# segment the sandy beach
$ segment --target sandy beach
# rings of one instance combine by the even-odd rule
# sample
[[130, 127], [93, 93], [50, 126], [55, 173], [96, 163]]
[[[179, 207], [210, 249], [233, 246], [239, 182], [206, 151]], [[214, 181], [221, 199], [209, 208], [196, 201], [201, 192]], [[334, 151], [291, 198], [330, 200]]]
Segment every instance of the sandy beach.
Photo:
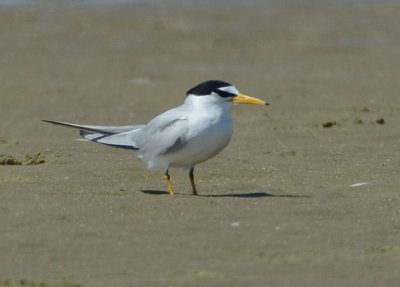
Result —
[[[0, 286], [83, 287], [114, 286], [398, 286], [400, 278], [400, 95], [400, 4], [343, 4], [287, 4], [254, 2], [250, 4], [125, 4], [83, 5], [76, 1], [53, 4], [48, 1], [33, 5], [0, 6]], [[210, 78], [231, 82], [244, 93], [269, 101], [270, 107], [238, 106], [234, 108], [234, 136], [229, 146], [218, 156], [196, 167], [196, 177], [199, 196], [192, 196], [186, 172], [179, 170], [170, 171], [178, 195], [168, 196], [160, 173], [148, 171], [132, 152], [79, 141], [77, 131], [42, 123], [42, 119], [104, 125], [144, 124], [163, 111], [182, 104], [187, 89]]]

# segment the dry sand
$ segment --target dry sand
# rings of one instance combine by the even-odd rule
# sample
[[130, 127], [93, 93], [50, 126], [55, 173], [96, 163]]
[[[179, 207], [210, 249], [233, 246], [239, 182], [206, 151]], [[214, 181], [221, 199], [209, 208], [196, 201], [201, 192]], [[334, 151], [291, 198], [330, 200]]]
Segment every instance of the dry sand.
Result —
[[[400, 278], [400, 130], [400, 5], [373, 4], [367, 5], [273, 5], [153, 5], [147, 4], [88, 6], [52, 4], [48, 1], [38, 6], [2, 7], [0, 13], [0, 153], [22, 164], [0, 166], [0, 286], [185, 286], [398, 286]], [[190, 186], [186, 173], [176, 170], [171, 172], [178, 196], [166, 196], [161, 174], [148, 172], [132, 152], [75, 141], [76, 131], [44, 124], [41, 118], [93, 124], [124, 124], [145, 123], [158, 113], [182, 103], [186, 89], [206, 79], [221, 79], [234, 83], [242, 92], [270, 101], [271, 107], [240, 106], [234, 109], [235, 135], [230, 145], [217, 157], [197, 167], [198, 198], [190, 195]], [[40, 151], [45, 162], [26, 165], [25, 155], [33, 157]]]

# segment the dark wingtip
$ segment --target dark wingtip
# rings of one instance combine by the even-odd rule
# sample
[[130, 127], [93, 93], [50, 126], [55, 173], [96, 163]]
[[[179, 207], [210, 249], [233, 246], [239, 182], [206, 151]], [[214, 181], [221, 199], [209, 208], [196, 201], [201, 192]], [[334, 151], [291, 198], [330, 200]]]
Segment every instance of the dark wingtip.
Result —
[[56, 125], [60, 125], [60, 123], [56, 122], [57, 121], [47, 120], [43, 120], [43, 119], [40, 121], [44, 122]]

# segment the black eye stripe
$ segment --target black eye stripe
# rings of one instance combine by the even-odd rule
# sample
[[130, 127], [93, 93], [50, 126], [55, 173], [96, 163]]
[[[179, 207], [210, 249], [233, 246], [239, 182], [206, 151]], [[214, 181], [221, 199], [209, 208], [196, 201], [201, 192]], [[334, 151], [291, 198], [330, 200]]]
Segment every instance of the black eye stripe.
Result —
[[236, 95], [225, 91], [217, 90], [216, 93], [218, 93], [219, 96], [223, 98], [228, 98], [235, 97]]

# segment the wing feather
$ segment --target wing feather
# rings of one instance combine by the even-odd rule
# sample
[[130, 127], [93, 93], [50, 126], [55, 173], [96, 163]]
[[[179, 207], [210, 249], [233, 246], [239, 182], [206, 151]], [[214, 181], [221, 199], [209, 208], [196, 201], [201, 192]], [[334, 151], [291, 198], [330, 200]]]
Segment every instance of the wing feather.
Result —
[[186, 115], [176, 109], [172, 109], [160, 115], [147, 124], [143, 129], [140, 137], [136, 142], [139, 149], [139, 157], [147, 161], [158, 156], [178, 151], [180, 149], [186, 144], [186, 137], [188, 130], [188, 123]]
[[126, 132], [129, 131], [139, 129], [144, 127], [144, 125], [138, 125], [116, 126], [104, 126], [90, 125], [86, 125], [74, 124], [65, 122], [48, 120], [42, 120], [42, 121], [56, 125], [59, 125], [67, 127], [74, 128], [91, 133], [100, 133], [104, 135], [109, 135]]
[[42, 120], [45, 122], [68, 127], [75, 128], [80, 130], [80, 135], [86, 140], [95, 142], [118, 148], [137, 149], [135, 138], [139, 138], [138, 137], [144, 126], [144, 125], [115, 126], [102, 126], [86, 125], [74, 124], [63, 122], [56, 121]]

